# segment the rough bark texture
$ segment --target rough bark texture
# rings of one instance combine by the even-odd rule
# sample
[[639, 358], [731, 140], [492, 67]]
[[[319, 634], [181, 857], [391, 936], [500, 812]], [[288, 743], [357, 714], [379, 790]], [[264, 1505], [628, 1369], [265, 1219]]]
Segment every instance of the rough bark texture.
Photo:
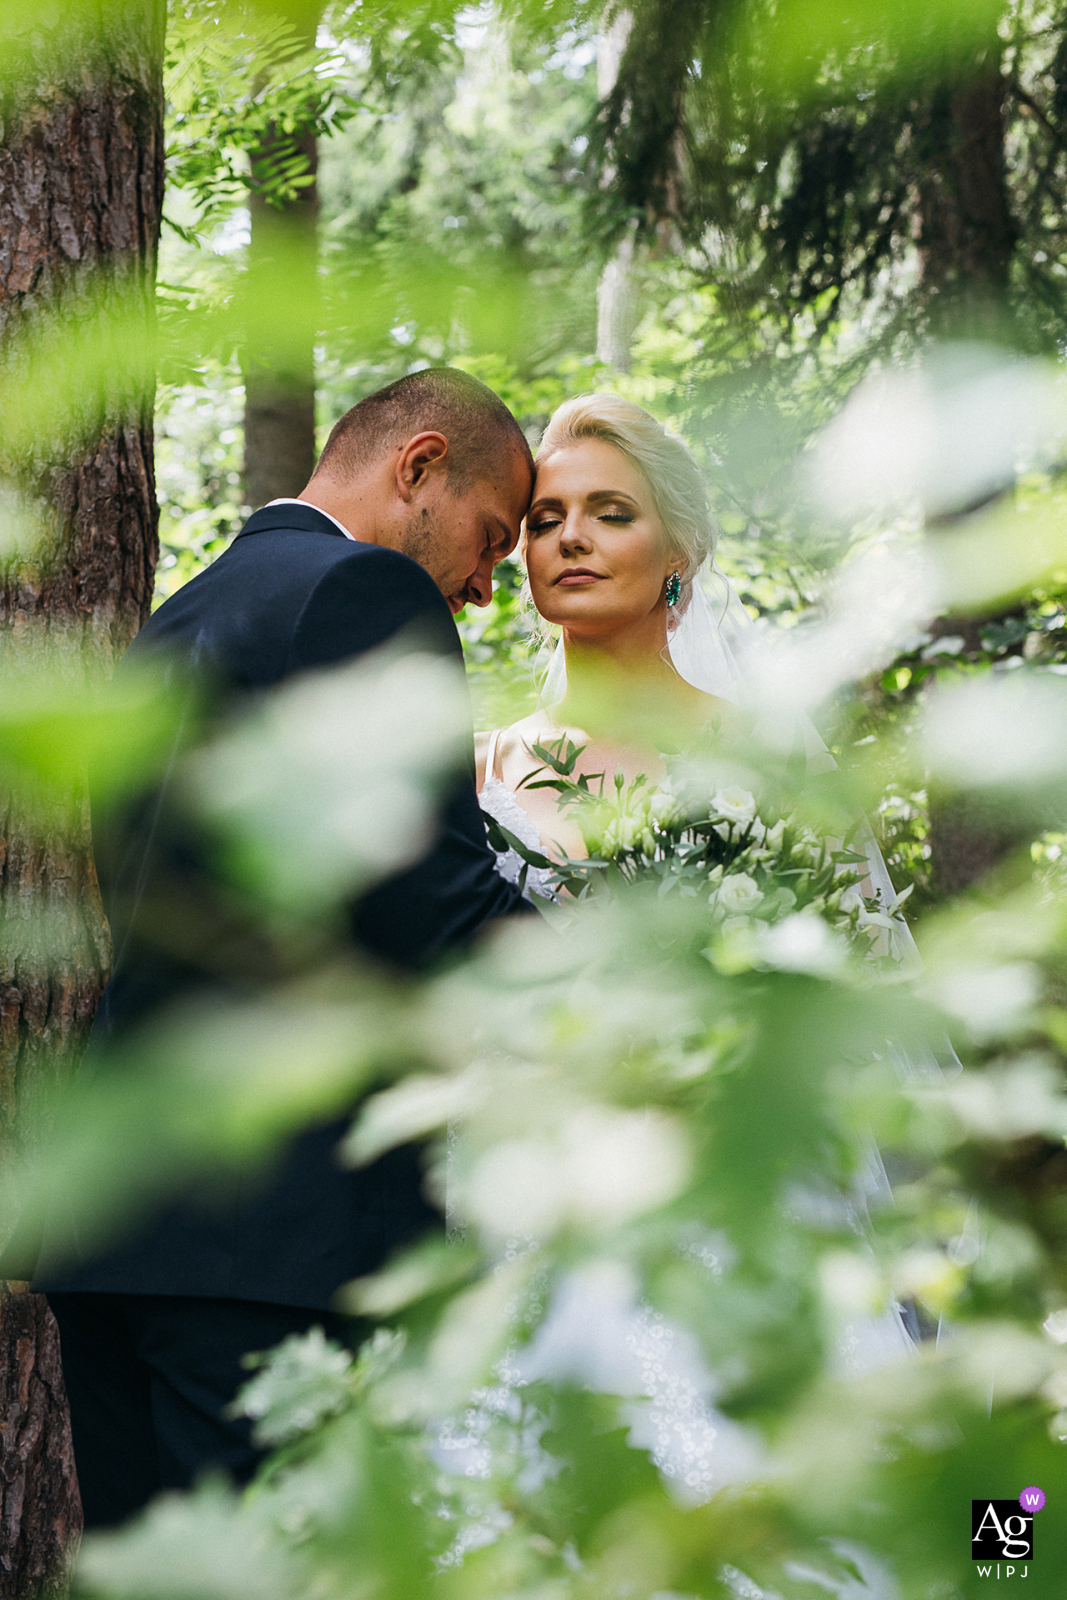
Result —
[[7, 86], [0, 135], [0, 373], [5, 391], [20, 386], [50, 424], [47, 432], [5, 429], [5, 474], [44, 538], [43, 548], [19, 551], [6, 563], [0, 590], [0, 617], [19, 639], [37, 621], [48, 631], [89, 630], [91, 647], [112, 658], [123, 650], [149, 612], [157, 547], [152, 445], [151, 335], [153, 286], [162, 196], [163, 159], [161, 61], [165, 10], [160, 0], [114, 0], [101, 8], [98, 37], [87, 19], [81, 35], [40, 38], [41, 78]]
[[[316, 460], [314, 346], [317, 318], [317, 189], [314, 181], [295, 199], [278, 209], [253, 189], [250, 202], [251, 232], [249, 255], [249, 324], [244, 362], [245, 392], [245, 483], [248, 502], [256, 508], [275, 498], [297, 496], [309, 480]], [[300, 143], [312, 175], [316, 172], [316, 141], [312, 135]]]
[[[103, 681], [149, 611], [157, 546], [152, 444], [152, 307], [163, 181], [162, 80], [165, 0], [98, 0], [75, 7], [25, 7], [0, 52], [0, 671], [36, 674], [50, 689], [63, 682], [76, 689]], [[50, 1092], [80, 1057], [107, 969], [109, 940], [95, 885], [85, 793], [11, 793], [7, 788], [0, 799], [0, 897], [4, 915], [0, 962], [0, 1158], [39, 1139]], [[22, 1293], [0, 1298], [0, 1600], [61, 1588], [61, 1570], [79, 1518], [54, 1326], [41, 1299]], [[4, 1244], [17, 1218], [0, 1219]]]
[[66, 1593], [69, 1562], [82, 1523], [60, 1365], [58, 1332], [43, 1297], [23, 1292], [6, 1293], [0, 1299], [0, 1579], [1, 1600], [21, 1600], [22, 1596], [57, 1597]]

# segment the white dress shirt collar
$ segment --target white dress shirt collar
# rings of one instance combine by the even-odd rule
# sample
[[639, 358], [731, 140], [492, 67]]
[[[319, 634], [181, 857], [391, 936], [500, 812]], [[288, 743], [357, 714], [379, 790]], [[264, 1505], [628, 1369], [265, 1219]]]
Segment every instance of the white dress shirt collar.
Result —
[[345, 537], [355, 542], [355, 536], [335, 517], [321, 508], [313, 505], [309, 502], [301, 500], [295, 497], [279, 497], [267, 503], [262, 509], [282, 505], [297, 505], [304, 506], [317, 511], [331, 521]]

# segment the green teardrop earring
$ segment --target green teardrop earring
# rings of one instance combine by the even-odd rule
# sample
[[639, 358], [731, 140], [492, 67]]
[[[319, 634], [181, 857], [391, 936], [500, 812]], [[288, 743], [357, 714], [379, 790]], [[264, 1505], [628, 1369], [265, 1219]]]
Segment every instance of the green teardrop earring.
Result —
[[681, 591], [681, 580], [678, 571], [672, 571], [667, 578], [665, 596], [667, 607], [672, 609], [678, 602]]

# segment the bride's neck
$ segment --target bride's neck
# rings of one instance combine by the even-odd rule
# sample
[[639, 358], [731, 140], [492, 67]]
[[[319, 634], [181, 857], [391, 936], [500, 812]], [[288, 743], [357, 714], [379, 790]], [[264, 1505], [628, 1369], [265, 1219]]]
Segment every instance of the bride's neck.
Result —
[[593, 644], [564, 637], [567, 690], [556, 711], [561, 720], [595, 731], [620, 730], [628, 724], [641, 724], [645, 711], [658, 707], [661, 716], [667, 703], [679, 711], [690, 707], [696, 693], [679, 675], [671, 664], [665, 636], [658, 648], [651, 648], [648, 640], [638, 642], [623, 637]]

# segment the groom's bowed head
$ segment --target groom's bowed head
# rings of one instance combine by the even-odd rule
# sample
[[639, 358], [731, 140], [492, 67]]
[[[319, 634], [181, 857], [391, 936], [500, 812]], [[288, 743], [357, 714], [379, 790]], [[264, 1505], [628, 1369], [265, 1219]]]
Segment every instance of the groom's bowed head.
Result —
[[533, 486], [534, 466], [529, 445], [512, 413], [490, 389], [463, 371], [440, 367], [408, 375], [357, 403], [334, 426], [311, 479], [299, 498], [335, 517], [356, 539], [400, 551], [420, 563], [441, 591], [455, 615], [468, 601], [483, 607], [492, 599], [492, 568], [516, 547]]

